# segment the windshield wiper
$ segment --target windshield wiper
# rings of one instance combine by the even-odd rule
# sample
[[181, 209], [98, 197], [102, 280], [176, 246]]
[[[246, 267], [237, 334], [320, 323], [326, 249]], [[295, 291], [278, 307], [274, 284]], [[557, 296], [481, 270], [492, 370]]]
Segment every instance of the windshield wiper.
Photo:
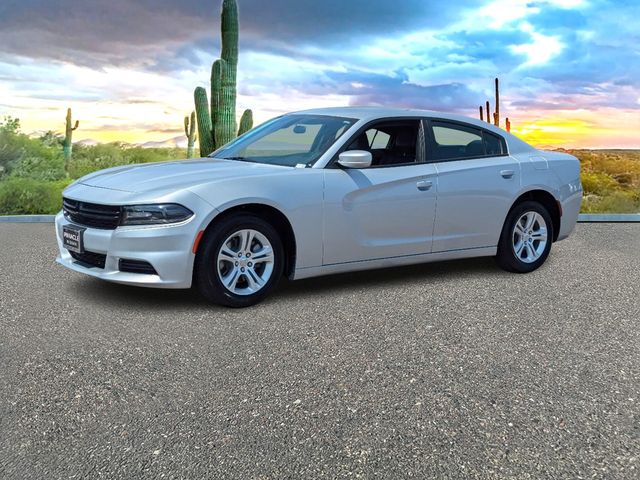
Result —
[[250, 161], [247, 157], [239, 156], [234, 156], [230, 157], [217, 157], [219, 158], [227, 160], [246, 161]]

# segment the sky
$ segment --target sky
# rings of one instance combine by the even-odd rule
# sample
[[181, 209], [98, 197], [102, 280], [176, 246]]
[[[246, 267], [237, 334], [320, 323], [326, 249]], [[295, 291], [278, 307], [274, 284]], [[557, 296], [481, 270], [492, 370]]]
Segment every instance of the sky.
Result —
[[[640, 0], [433, 0], [238, 0], [240, 15], [240, 54], [238, 78], [238, 117], [244, 108], [252, 108], [256, 124], [288, 111], [327, 106], [376, 105], [436, 110], [478, 117], [478, 106], [489, 100], [493, 106], [493, 78], [501, 80], [501, 118], [509, 117], [515, 134], [536, 145], [572, 148], [640, 148]], [[134, 143], [166, 140], [183, 134], [183, 118], [193, 110], [193, 91], [196, 86], [209, 86], [211, 63], [220, 55], [220, 0], [0, 0], [0, 118], [9, 115], [20, 119], [23, 132], [62, 131], [67, 106], [81, 123], [73, 140], [120, 141]]]

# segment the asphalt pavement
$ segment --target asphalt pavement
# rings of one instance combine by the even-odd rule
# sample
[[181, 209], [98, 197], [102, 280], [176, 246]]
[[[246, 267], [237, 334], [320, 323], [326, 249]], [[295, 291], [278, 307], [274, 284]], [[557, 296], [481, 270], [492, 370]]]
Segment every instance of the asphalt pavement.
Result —
[[640, 224], [579, 224], [573, 236], [555, 245], [544, 267], [526, 276], [499, 271], [491, 259], [475, 259], [286, 282], [265, 303], [249, 309], [233, 310], [208, 305], [190, 291], [151, 290], [109, 284], [67, 270], [54, 263], [56, 249], [52, 224], [0, 224], [0, 479], [154, 478], [320, 479], [325, 478], [640, 478]]

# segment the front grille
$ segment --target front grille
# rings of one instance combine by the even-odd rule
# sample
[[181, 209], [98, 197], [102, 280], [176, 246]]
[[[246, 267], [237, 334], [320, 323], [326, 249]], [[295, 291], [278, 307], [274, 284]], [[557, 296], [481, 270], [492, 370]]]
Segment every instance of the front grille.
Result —
[[104, 269], [106, 260], [106, 255], [93, 252], [86, 251], [80, 254], [75, 252], [69, 251], [71, 255], [76, 261], [84, 266], [93, 267], [97, 268]]
[[153, 266], [148, 262], [139, 260], [123, 259], [119, 259], [119, 270], [122, 272], [144, 274], [157, 275], [157, 273]]
[[76, 224], [93, 228], [104, 229], [114, 229], [120, 224], [121, 208], [117, 206], [103, 205], [84, 202], [63, 198], [63, 211], [66, 218]]

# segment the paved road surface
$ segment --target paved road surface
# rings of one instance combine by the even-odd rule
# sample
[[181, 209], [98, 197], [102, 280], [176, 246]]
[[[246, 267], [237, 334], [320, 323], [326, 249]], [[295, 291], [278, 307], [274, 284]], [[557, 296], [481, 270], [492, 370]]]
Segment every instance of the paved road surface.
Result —
[[54, 265], [55, 248], [51, 225], [1, 224], [0, 237], [0, 479], [44, 478], [493, 478], [639, 478], [640, 464], [640, 224], [580, 224], [574, 237], [555, 245], [546, 266], [529, 275], [507, 274], [497, 269], [489, 258], [313, 279], [284, 285], [270, 300], [252, 309], [230, 310], [207, 306], [190, 292], [149, 290], [106, 284]]

